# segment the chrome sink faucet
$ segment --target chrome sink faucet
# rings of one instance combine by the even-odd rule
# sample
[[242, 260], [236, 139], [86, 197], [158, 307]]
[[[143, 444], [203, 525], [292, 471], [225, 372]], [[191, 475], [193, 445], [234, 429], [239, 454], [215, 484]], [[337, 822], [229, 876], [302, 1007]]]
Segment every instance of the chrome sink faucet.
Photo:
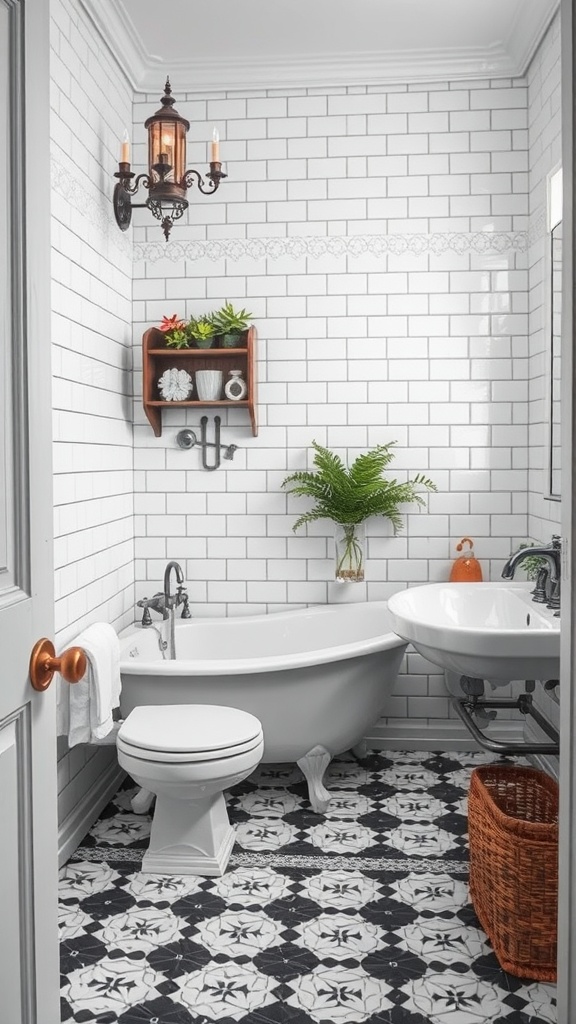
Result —
[[[169, 619], [171, 609], [183, 606], [181, 618], [191, 618], [188, 595], [184, 583], [184, 577], [182, 569], [178, 562], [172, 560], [167, 564], [164, 576], [163, 592], [156, 593], [151, 599], [145, 598], [137, 602], [137, 606], [143, 608], [142, 626], [150, 626], [152, 622], [150, 608], [162, 615], [163, 620]], [[177, 586], [175, 594], [171, 593], [170, 587], [172, 571], [175, 573]]]
[[507, 579], [512, 579], [519, 564], [529, 557], [536, 556], [544, 559], [548, 563], [551, 588], [547, 607], [555, 610], [555, 615], [559, 615], [560, 603], [561, 557], [561, 537], [554, 535], [549, 546], [524, 548], [511, 556], [506, 563], [502, 571], [502, 578]]

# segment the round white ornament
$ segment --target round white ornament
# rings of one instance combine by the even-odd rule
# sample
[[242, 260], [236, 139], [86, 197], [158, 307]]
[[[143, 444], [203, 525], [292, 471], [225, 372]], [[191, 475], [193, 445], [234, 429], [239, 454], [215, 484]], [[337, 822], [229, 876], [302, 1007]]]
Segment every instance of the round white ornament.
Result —
[[159, 391], [162, 397], [165, 401], [184, 401], [191, 395], [193, 387], [191, 375], [187, 371], [175, 368], [171, 368], [164, 371], [158, 382]]

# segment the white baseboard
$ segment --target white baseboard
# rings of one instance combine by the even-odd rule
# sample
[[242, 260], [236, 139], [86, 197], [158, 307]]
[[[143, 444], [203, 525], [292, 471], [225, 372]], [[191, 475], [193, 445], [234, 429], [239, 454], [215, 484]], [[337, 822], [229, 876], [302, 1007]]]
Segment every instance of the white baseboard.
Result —
[[[425, 721], [378, 722], [370, 731], [365, 738], [369, 748], [381, 750], [391, 750], [468, 751], [481, 749], [462, 723], [458, 721], [440, 719], [432, 725]], [[487, 731], [489, 738], [508, 743], [522, 743], [524, 736], [524, 722], [503, 721], [495, 725], [491, 725]]]
[[103, 809], [117, 791], [126, 774], [114, 759], [98, 778], [94, 784], [85, 792], [73, 810], [64, 820], [59, 827], [58, 838], [58, 860], [60, 868], [70, 858]]

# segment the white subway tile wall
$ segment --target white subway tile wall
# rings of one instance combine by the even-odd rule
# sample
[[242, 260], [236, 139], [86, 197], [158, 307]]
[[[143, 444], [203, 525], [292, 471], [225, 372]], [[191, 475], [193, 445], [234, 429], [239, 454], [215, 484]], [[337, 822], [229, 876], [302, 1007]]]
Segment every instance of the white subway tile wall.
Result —
[[[333, 582], [331, 527], [323, 521], [293, 534], [292, 525], [305, 503], [282, 492], [281, 483], [289, 471], [309, 465], [311, 440], [333, 447], [347, 460], [376, 443], [398, 442], [392, 471], [402, 480], [424, 470], [438, 483], [423, 514], [407, 508], [405, 532], [395, 538], [384, 520], [369, 521], [367, 579], [361, 597], [385, 598], [407, 585], [446, 579], [457, 540], [472, 533], [486, 578], [498, 578], [504, 559], [527, 537], [529, 396], [527, 231], [529, 207], [528, 97], [526, 80], [483, 82], [288, 92], [254, 98], [235, 95], [206, 101], [177, 96], [177, 108], [187, 116], [193, 102], [197, 119], [188, 164], [204, 166], [212, 124], [218, 122], [229, 178], [213, 198], [190, 194], [191, 209], [164, 246], [158, 225], [144, 215], [136, 219], [134, 285], [136, 584], [138, 597], [157, 588], [166, 558], [182, 560], [195, 615], [237, 615], [358, 598], [359, 592]], [[187, 316], [213, 311], [225, 298], [252, 311], [258, 328], [260, 435], [252, 438], [245, 411], [221, 409], [223, 438], [240, 446], [234, 460], [210, 475], [201, 469], [199, 450], [179, 451], [174, 438], [183, 425], [197, 428], [203, 411], [165, 410], [162, 438], [154, 438], [141, 408], [141, 334], [164, 314]], [[422, 737], [452, 717], [441, 672], [416, 654], [409, 654], [383, 727], [393, 737], [407, 721]], [[135, 160], [145, 161], [144, 121], [155, 97], [139, 97], [134, 105]]]
[[[214, 198], [190, 194], [191, 208], [166, 245], [149, 213], [134, 211], [134, 249], [112, 220], [110, 193], [119, 137], [133, 119], [132, 165], [143, 170], [146, 162], [145, 119], [158, 105], [159, 92], [136, 97], [75, 0], [56, 0], [53, 10], [54, 361], [57, 623], [59, 643], [68, 642], [85, 624], [103, 617], [120, 627], [133, 619], [135, 599], [158, 588], [167, 558], [178, 558], [185, 568], [194, 615], [239, 615], [331, 601], [386, 597], [403, 586], [446, 578], [455, 541], [471, 532], [487, 578], [498, 576], [505, 557], [527, 536], [539, 536], [555, 514], [540, 497], [538, 449], [543, 447], [539, 306], [539, 258], [534, 252], [546, 157], [560, 136], [555, 72], [559, 21], [554, 22], [525, 79], [260, 92], [205, 97], [177, 96], [177, 109], [191, 120], [188, 165], [205, 167], [213, 124], [218, 123], [229, 176]], [[188, 316], [214, 310], [225, 298], [251, 310], [259, 329], [260, 435], [253, 439], [243, 409], [221, 410], [223, 441], [240, 445], [234, 459], [212, 474], [201, 470], [198, 449], [181, 451], [174, 442], [180, 426], [198, 427], [201, 411], [164, 411], [164, 436], [155, 439], [141, 408], [141, 334], [165, 314]], [[317, 523], [295, 535], [291, 526], [304, 504], [280, 489], [287, 473], [308, 463], [312, 438], [350, 458], [374, 444], [397, 441], [394, 473], [402, 479], [425, 470], [439, 485], [422, 514], [406, 509], [406, 529], [396, 538], [380, 519], [368, 523], [368, 583], [355, 589], [333, 583], [330, 524]], [[424, 738], [453, 721], [440, 671], [412, 652], [409, 656], [383, 728]], [[100, 770], [101, 763], [77, 749], [60, 761], [63, 816]]]
[[[130, 242], [116, 229], [111, 210], [111, 175], [118, 158], [118, 141], [131, 120], [132, 90], [77, 0], [53, 0], [51, 7], [52, 86], [51, 101], [52, 210], [52, 307], [55, 577], [56, 647], [63, 648], [88, 624], [102, 619], [120, 628], [132, 621], [134, 596], [133, 453], [131, 407], [132, 252]], [[62, 823], [114, 758], [114, 751], [80, 746], [68, 752], [64, 738], [59, 739], [59, 816]]]

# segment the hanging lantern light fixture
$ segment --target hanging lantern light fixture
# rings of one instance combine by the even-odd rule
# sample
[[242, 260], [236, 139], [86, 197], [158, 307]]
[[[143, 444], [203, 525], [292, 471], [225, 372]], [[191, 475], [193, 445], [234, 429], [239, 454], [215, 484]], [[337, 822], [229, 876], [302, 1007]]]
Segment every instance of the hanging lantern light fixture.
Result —
[[[145, 121], [148, 134], [148, 172], [137, 176], [131, 171], [129, 156], [129, 142], [126, 134], [122, 144], [120, 161], [115, 177], [119, 179], [114, 190], [113, 203], [116, 220], [121, 230], [126, 231], [130, 224], [133, 208], [147, 207], [160, 222], [167, 241], [174, 221], [180, 219], [188, 207], [187, 191], [196, 183], [200, 192], [211, 196], [218, 188], [221, 180], [227, 176], [223, 171], [219, 156], [219, 136], [215, 128], [211, 145], [211, 158], [207, 175], [210, 185], [206, 184], [200, 173], [193, 169], [186, 170], [186, 135], [191, 124], [175, 110], [170, 83], [167, 77], [161, 108]], [[134, 204], [131, 199], [138, 191], [141, 183], [148, 191], [148, 197], [144, 203]]]

